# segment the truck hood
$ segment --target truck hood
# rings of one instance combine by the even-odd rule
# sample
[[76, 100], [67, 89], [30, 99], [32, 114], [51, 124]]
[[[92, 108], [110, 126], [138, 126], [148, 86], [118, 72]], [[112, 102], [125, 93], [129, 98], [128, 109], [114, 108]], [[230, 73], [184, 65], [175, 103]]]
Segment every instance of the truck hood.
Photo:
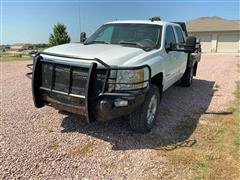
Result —
[[131, 47], [127, 47], [119, 45], [101, 44], [93, 44], [85, 45], [78, 43], [69, 43], [71, 44], [66, 44], [52, 47], [45, 50], [44, 51], [44, 52], [57, 54], [61, 55], [76, 56], [88, 58], [97, 58], [110, 65], [115, 65], [119, 66], [125, 64], [133, 58], [140, 55], [144, 53], [145, 51], [139, 48]]

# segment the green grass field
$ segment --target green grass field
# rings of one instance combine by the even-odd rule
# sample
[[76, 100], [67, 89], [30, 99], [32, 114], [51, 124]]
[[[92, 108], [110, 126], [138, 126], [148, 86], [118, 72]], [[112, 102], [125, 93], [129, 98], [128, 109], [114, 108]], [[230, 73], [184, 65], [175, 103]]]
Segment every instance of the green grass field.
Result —
[[2, 62], [11, 61], [22, 61], [31, 60], [32, 58], [28, 56], [23, 56], [21, 57], [0, 57], [0, 61]]
[[5, 52], [0, 52], [0, 60], [1, 62], [12, 61], [18, 61], [31, 60], [32, 58], [27, 55], [23, 54], [18, 53], [20, 52], [12, 51], [7, 51]]

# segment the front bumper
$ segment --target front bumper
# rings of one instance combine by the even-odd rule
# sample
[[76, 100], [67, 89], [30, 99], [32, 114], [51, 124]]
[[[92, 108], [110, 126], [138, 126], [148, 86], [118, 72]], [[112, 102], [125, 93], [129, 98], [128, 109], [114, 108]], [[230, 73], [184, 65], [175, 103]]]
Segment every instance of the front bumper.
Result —
[[[145, 94], [141, 94], [134, 96], [130, 97], [118, 96], [106, 96], [104, 97], [99, 101], [97, 103], [94, 107], [94, 112], [95, 116], [94, 118], [99, 121], [105, 121], [116, 118], [128, 115], [135, 111], [138, 108], [142, 105], [145, 99]], [[127, 102], [127, 105], [125, 106], [116, 106], [115, 102], [118, 102], [121, 101]]]
[[[49, 55], [54, 58], [55, 56], [62, 57], [61, 55], [41, 53], [34, 57], [34, 61], [32, 77], [32, 91], [34, 103], [37, 108], [41, 108], [45, 105], [48, 105], [60, 110], [78, 114], [85, 116], [88, 122], [95, 120], [105, 121], [111, 119], [123, 116], [128, 115], [142, 105], [145, 99], [145, 96], [148, 91], [151, 77], [151, 68], [147, 65], [135, 67], [112, 67], [103, 63], [98, 59], [83, 59], [86, 60], [96, 61], [105, 66], [98, 68], [97, 63], [92, 63], [88, 66], [84, 66], [77, 64], [72, 64], [68, 62], [59, 61], [52, 59], [43, 58], [41, 54]], [[138, 83], [148, 82], [148, 86], [146, 88], [135, 90], [118, 92], [116, 91], [111, 93], [107, 91], [109, 84], [117, 84], [119, 83], [109, 81], [110, 70], [120, 70], [122, 69], [133, 70], [134, 70], [146, 67], [149, 69], [149, 79]], [[80, 60], [84, 58], [76, 57], [64, 57], [65, 58], [71, 58]]]
[[[98, 121], [106, 121], [124, 116], [126, 116], [137, 110], [144, 102], [146, 94], [148, 91], [148, 89], [145, 89], [135, 92], [130, 93], [132, 94], [114, 93], [115, 94], [110, 93], [106, 95], [101, 96], [94, 100], [90, 102], [88, 111], [90, 116], [91, 121], [97, 120]], [[84, 109], [81, 109], [81, 106], [77, 106], [71, 105], [68, 103], [64, 103], [61, 101], [57, 101], [49, 95], [44, 94], [43, 98], [47, 105], [51, 106], [61, 111], [65, 111], [81, 115], [84, 115], [85, 111]], [[122, 105], [116, 104], [122, 101], [123, 102], [127, 102], [127, 104]]]

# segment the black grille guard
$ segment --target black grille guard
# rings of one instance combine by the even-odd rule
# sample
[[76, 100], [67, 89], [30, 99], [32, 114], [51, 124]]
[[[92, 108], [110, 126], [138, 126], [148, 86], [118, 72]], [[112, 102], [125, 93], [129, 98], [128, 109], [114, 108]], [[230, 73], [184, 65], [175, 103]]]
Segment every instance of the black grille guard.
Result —
[[[112, 93], [106, 92], [107, 86], [109, 84], [128, 84], [130, 85], [143, 83], [148, 82], [147, 86], [141, 89], [145, 89], [149, 87], [151, 79], [151, 69], [149, 65], [133, 66], [132, 67], [128, 66], [111, 66], [107, 64], [101, 60], [97, 58], [92, 58], [73, 56], [56, 54], [54, 53], [41, 52], [36, 54], [33, 56], [33, 64], [28, 64], [27, 67], [33, 71], [26, 74], [26, 76], [32, 80], [32, 94], [35, 107], [40, 108], [44, 106], [44, 102], [41, 100], [40, 95], [40, 90], [50, 91], [50, 92], [67, 95], [68, 96], [73, 96], [79, 98], [85, 99], [85, 115], [87, 119], [88, 122], [90, 122], [89, 103], [89, 101], [91, 97], [89, 97], [89, 92], [91, 89], [90, 84], [94, 71], [94, 69], [98, 68], [99, 69], [106, 69], [106, 73], [104, 79], [103, 87], [101, 92], [98, 96], [113, 94], [116, 94], [116, 92]], [[39, 69], [40, 63], [42, 60], [44, 62], [53, 63], [53, 67], [56, 64], [61, 64], [70, 66], [70, 70], [69, 77], [72, 73], [71, 74], [72, 67], [84, 67], [84, 65], [72, 64], [69, 62], [60, 61], [54, 60], [42, 59], [41, 55], [48, 55], [52, 57], [75, 59], [80, 60], [91, 61], [90, 65], [86, 67], [88, 67], [89, 68], [86, 86], [85, 89], [86, 89], [85, 96], [79, 96], [71, 94], [69, 90], [68, 93], [54, 90], [52, 87], [53, 82], [53, 78], [52, 76], [51, 83], [51, 88], [42, 88], [40, 82], [39, 77], [36, 75], [39, 73]], [[136, 70], [141, 69], [143, 68], [147, 68], [149, 72], [149, 76], [148, 79], [140, 82], [130, 83], [120, 82], [122, 83], [114, 82], [110, 82], [108, 81], [111, 69], [112, 70]], [[125, 92], [128, 90], [126, 90], [117, 91], [117, 94], [124, 93], [125, 96], [132, 95]], [[96, 62], [104, 66], [98, 66]], [[69, 83], [68, 88], [69, 89], [70, 89], [71, 83]], [[134, 90], [141, 90], [139, 89], [131, 89]]]

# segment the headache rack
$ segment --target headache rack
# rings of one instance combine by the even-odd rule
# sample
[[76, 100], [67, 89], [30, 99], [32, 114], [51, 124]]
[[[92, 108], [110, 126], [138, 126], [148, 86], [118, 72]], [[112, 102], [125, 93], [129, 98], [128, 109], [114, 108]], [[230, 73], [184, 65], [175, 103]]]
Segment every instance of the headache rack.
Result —
[[[85, 116], [88, 122], [90, 122], [92, 118], [90, 106], [92, 101], [104, 95], [111, 95], [123, 93], [127, 96], [131, 96], [131, 93], [123, 92], [108, 92], [107, 87], [111, 84], [138, 84], [148, 82], [147, 87], [143, 87], [148, 89], [151, 78], [151, 69], [148, 65], [144, 65], [135, 67], [111, 66], [96, 58], [88, 58], [84, 57], [70, 56], [43, 52], [36, 54], [33, 58], [33, 64], [29, 64], [26, 66], [33, 71], [25, 75], [31, 79], [32, 79], [32, 92], [34, 104], [37, 108], [41, 108], [46, 104], [56, 107], [56, 108], [83, 115]], [[118, 83], [115, 81], [110, 81], [110, 70], [135, 70], [147, 67], [149, 76], [147, 80], [135, 83]], [[55, 59], [53, 58], [67, 58], [75, 60], [83, 60], [92, 61], [87, 65], [79, 64]], [[40, 55], [46, 55], [51, 58], [44, 58]], [[98, 66], [99, 62], [102, 66]]]

